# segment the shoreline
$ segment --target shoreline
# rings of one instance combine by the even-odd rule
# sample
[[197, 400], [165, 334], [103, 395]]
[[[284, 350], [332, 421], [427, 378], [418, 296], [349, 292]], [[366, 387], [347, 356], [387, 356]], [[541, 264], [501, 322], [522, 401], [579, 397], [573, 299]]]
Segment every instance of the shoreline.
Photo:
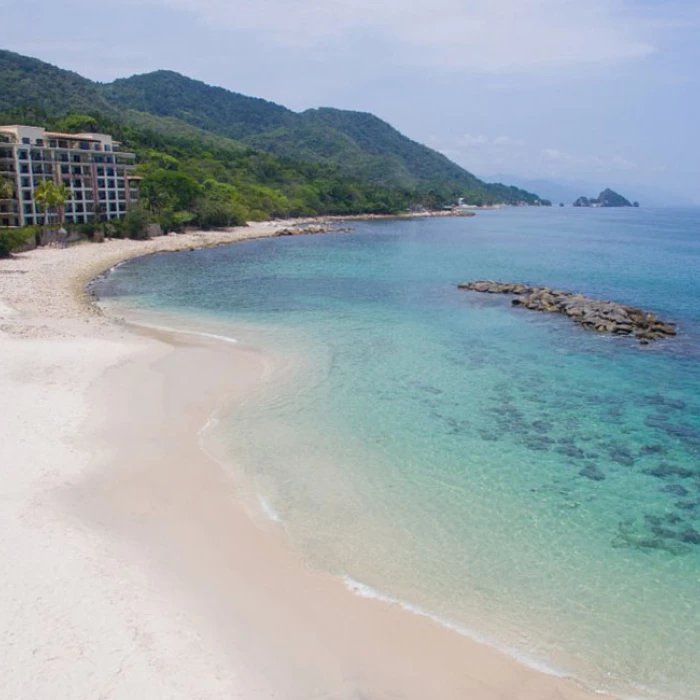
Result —
[[[199, 446], [198, 433], [217, 409], [254, 387], [271, 369], [261, 352], [208, 338], [188, 339], [178, 332], [134, 330], [97, 311], [83, 285], [131, 256], [236, 242], [274, 234], [274, 227], [263, 224], [222, 234], [180, 234], [150, 241], [96, 244], [66, 264], [77, 249], [32, 251], [0, 265], [0, 342], [4, 381], [12, 382], [15, 400], [28, 390], [27, 402], [13, 409], [5, 441], [6, 464], [24, 463], [29, 439], [42, 444], [42, 454], [29, 463], [37, 468], [22, 471], [15, 505], [25, 516], [19, 524], [10, 522], [0, 542], [10, 561], [25, 557], [51, 573], [54, 558], [68, 557], [73, 578], [49, 575], [45, 595], [58, 617], [32, 619], [36, 593], [22, 568], [8, 577], [15, 593], [4, 634], [21, 624], [28, 636], [21, 648], [5, 646], [4, 667], [14, 669], [0, 685], [12, 688], [7, 697], [21, 697], [28, 682], [34, 697], [85, 697], [97, 687], [108, 687], [103, 696], [290, 698], [333, 697], [463, 698], [540, 700], [549, 697], [582, 700], [602, 695], [584, 691], [573, 681], [532, 669], [499, 651], [386, 601], [351, 592], [344, 580], [307, 569], [272, 525], [252, 521], [241, 505], [241, 490]], [[59, 666], [40, 655], [24, 666], [15, 658], [30, 648], [43, 648], [29, 632], [50, 637], [69, 620], [76, 643], [65, 645]], [[50, 536], [85, 553], [85, 557], [43, 550], [27, 523], [38, 518], [51, 522]], [[38, 424], [53, 416], [55, 431], [39, 436], [20, 407], [35, 405], [39, 396]], [[73, 619], [76, 600], [113, 624], [93, 630], [92, 619]], [[54, 677], [75, 666], [72, 692], [58, 693]], [[78, 660], [88, 654], [93, 674], [89, 686]], [[101, 575], [78, 578], [85, 558]], [[118, 654], [110, 650], [123, 632], [125, 641]], [[77, 598], [65, 601], [68, 580]], [[67, 446], [65, 461], [55, 458]], [[44, 289], [41, 300], [30, 295]]]

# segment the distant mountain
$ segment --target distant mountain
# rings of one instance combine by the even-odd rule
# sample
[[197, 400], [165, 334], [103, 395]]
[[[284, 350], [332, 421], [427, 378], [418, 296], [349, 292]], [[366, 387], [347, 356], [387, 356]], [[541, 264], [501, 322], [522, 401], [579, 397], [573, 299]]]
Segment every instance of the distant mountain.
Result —
[[[564, 203], [568, 206], [583, 192], [593, 192], [600, 191], [603, 183], [584, 180], [552, 180], [544, 178], [527, 178], [512, 174], [500, 173], [483, 178], [491, 181], [498, 180], [512, 183], [518, 187], [529, 191], [533, 191], [550, 200], [555, 204]], [[615, 190], [622, 190], [628, 192], [633, 200], [638, 200], [646, 207], [677, 207], [694, 206], [694, 202], [687, 198], [661, 188], [638, 184], [630, 185], [611, 183], [610, 187]]]
[[38, 124], [71, 113], [106, 115], [115, 120], [170, 137], [180, 136], [216, 144], [217, 136], [228, 150], [265, 152], [283, 159], [330, 167], [341, 177], [381, 187], [432, 195], [433, 204], [462, 197], [469, 203], [539, 203], [539, 196], [516, 187], [488, 184], [435, 151], [408, 138], [374, 115], [328, 108], [314, 109], [300, 114], [269, 101], [240, 94], [206, 84], [171, 71], [162, 70], [100, 84], [35, 59], [0, 50], [0, 112], [18, 121], [29, 119]]
[[637, 202], [633, 204], [623, 196], [609, 188], [607, 188], [601, 192], [597, 198], [589, 198], [582, 196], [576, 199], [573, 204], [574, 207], [600, 207], [604, 208], [617, 207], [625, 207], [640, 206]]

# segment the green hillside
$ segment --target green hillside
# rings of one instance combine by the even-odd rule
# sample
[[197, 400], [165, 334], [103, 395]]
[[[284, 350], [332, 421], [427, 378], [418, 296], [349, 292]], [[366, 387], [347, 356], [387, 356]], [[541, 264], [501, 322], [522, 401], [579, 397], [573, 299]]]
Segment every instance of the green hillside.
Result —
[[170, 71], [159, 71], [102, 85], [33, 58], [0, 50], [0, 123], [24, 123], [70, 131], [105, 131], [113, 134], [137, 155], [145, 204], [167, 227], [193, 222], [203, 226], [226, 225], [253, 218], [323, 214], [392, 213], [416, 206], [435, 208], [454, 203], [459, 196], [472, 203], [537, 203], [537, 196], [516, 188], [484, 183], [442, 155], [411, 140], [372, 114], [324, 108], [297, 113], [274, 103], [210, 86]]
[[100, 92], [108, 102], [119, 108], [135, 110], [165, 117], [173, 117], [191, 125], [234, 139], [238, 139], [294, 123], [296, 113], [263, 99], [248, 97], [183, 76], [175, 72], [162, 70], [151, 73], [117, 80], [112, 83], [99, 86]]
[[60, 113], [94, 111], [110, 112], [112, 109], [103, 97], [97, 84], [75, 73], [58, 68], [34, 58], [27, 57], [0, 49], [0, 112], [14, 111], [20, 114], [22, 109], [40, 116], [50, 113]]
[[288, 158], [299, 159], [335, 166], [342, 175], [388, 186], [406, 188], [437, 187], [443, 190], [461, 191], [485, 202], [535, 202], [537, 197], [522, 190], [492, 187], [437, 152], [409, 139], [373, 114], [327, 108], [312, 109], [299, 114], [271, 102], [246, 96], [190, 79], [169, 71], [156, 72], [122, 79], [101, 87], [103, 96], [113, 105], [166, 117], [172, 117], [220, 135], [240, 140], [255, 148]]

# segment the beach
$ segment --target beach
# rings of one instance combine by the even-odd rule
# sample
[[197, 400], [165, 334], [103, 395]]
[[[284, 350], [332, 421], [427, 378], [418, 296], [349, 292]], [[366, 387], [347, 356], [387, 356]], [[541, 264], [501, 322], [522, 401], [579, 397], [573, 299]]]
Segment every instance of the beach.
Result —
[[342, 580], [309, 569], [274, 523], [250, 516], [243, 506], [245, 485], [231, 480], [223, 468], [200, 448], [199, 433], [217, 411], [275, 376], [272, 360], [259, 350], [191, 334], [133, 327], [101, 314], [84, 290], [89, 280], [128, 258], [167, 251], [184, 250], [274, 235], [278, 227], [264, 223], [223, 233], [199, 232], [142, 241], [120, 241], [36, 250], [0, 262], [0, 416], [0, 459], [4, 495], [0, 541], [4, 573], [0, 589], [2, 631], [0, 696], [10, 698], [284, 698], [428, 698], [496, 700], [580, 700], [603, 696], [580, 688], [575, 682], [532, 668], [497, 650], [396, 605], [352, 593]]

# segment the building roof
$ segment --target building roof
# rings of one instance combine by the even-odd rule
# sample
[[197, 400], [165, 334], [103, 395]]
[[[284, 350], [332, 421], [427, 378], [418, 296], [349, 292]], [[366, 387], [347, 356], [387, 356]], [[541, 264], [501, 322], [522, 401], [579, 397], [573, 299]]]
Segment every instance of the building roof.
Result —
[[83, 140], [88, 141], [99, 142], [99, 140], [82, 134], [73, 134], [58, 132], [53, 132], [47, 131], [46, 134], [47, 136], [52, 137], [66, 138], [76, 140]]

